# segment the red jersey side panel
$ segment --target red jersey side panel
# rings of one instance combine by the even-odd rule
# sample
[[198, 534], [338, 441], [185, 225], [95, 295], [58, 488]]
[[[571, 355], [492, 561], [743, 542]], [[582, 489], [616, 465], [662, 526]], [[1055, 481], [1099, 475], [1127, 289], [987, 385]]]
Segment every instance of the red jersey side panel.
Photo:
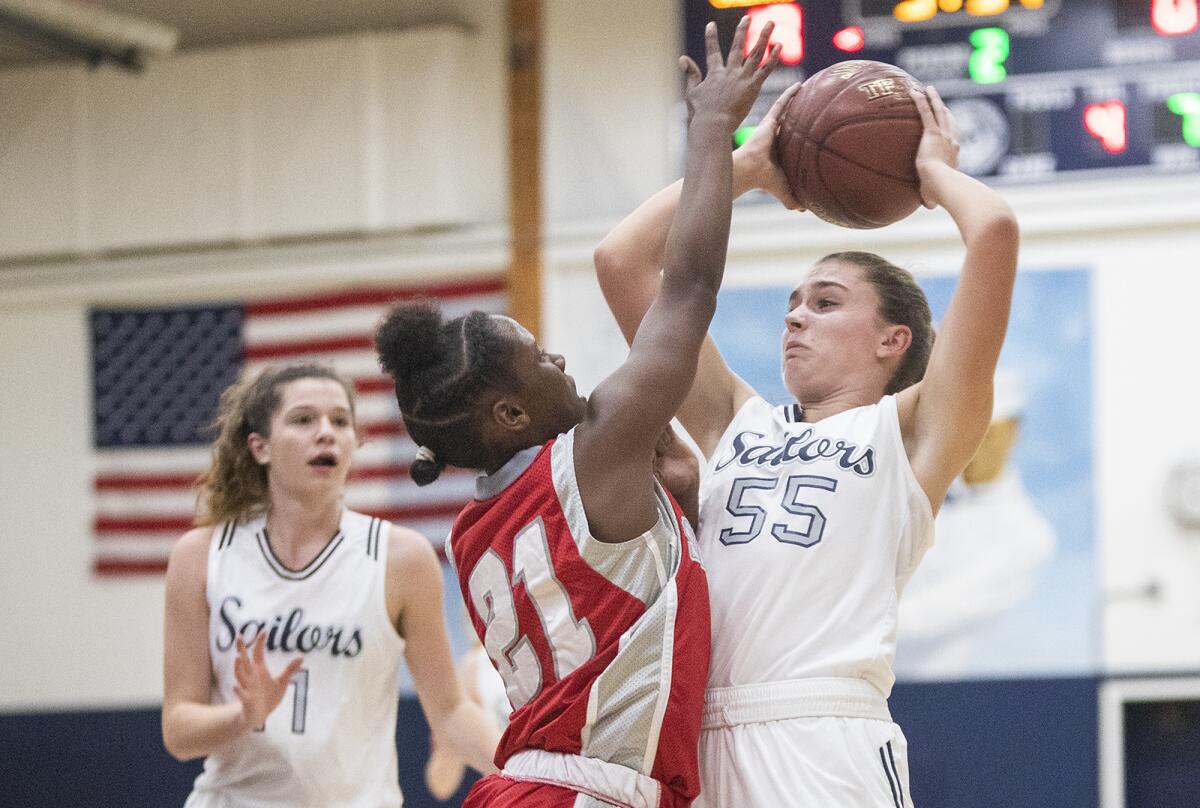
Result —
[[699, 792], [696, 752], [709, 656], [708, 589], [691, 531], [676, 504], [659, 488], [659, 520], [650, 531], [628, 542], [607, 545], [590, 537], [575, 479], [572, 432], [517, 456], [496, 474], [480, 480], [477, 498], [460, 513], [448, 544], [472, 622], [503, 679], [514, 712], [495, 755], [498, 767], [522, 748], [592, 757], [629, 768], [660, 782], [685, 804]]

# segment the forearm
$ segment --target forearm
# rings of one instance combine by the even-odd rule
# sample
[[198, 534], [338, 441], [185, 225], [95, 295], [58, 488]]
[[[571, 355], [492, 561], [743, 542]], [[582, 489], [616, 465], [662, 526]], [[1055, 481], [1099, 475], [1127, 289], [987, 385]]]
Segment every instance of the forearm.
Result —
[[440, 742], [444, 742], [471, 767], [484, 774], [491, 774], [497, 771], [493, 761], [501, 733], [495, 723], [479, 705], [465, 698], [436, 722], [435, 730]]
[[[594, 263], [601, 290], [620, 325], [627, 341], [631, 342], [641, 321], [659, 290], [665, 249], [669, 231], [679, 205], [683, 184], [682, 178], [662, 189], [645, 201], [608, 233], [595, 250]], [[732, 171], [732, 197], [737, 197], [757, 187], [750, 166], [734, 151]]]
[[1016, 221], [1013, 212], [1001, 195], [980, 181], [944, 164], [936, 164], [925, 170], [924, 185], [933, 201], [944, 208], [950, 214], [959, 230], [965, 244], [970, 248], [985, 239], [998, 237], [1015, 241]]
[[191, 702], [182, 702], [163, 707], [162, 728], [165, 747], [172, 756], [182, 761], [210, 755], [248, 732], [251, 728], [245, 724], [240, 703], [214, 705]]

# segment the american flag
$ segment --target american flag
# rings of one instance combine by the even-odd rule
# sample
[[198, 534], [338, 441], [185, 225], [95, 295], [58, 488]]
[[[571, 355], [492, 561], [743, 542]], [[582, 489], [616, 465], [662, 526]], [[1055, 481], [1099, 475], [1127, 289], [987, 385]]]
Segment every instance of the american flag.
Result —
[[406, 472], [416, 450], [400, 421], [390, 378], [380, 371], [374, 355], [373, 328], [392, 300], [422, 296], [439, 299], [449, 317], [475, 309], [501, 313], [505, 304], [503, 279], [487, 279], [434, 286], [358, 289], [328, 294], [216, 305], [150, 309], [108, 308], [90, 311], [94, 429], [94, 571], [101, 575], [161, 573], [174, 543], [192, 525], [196, 502], [195, 479], [209, 464], [208, 443], [220, 393], [244, 372], [254, 372], [269, 364], [313, 360], [331, 365], [354, 383], [359, 435], [366, 442], [356, 453], [346, 488], [346, 506], [417, 529], [440, 547], [458, 511], [474, 490], [472, 473], [448, 468], [433, 485], [418, 489]]

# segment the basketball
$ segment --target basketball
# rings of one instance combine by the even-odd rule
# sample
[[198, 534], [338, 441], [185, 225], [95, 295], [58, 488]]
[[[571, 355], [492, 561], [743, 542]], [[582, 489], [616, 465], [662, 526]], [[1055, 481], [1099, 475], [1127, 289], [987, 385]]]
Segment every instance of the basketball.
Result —
[[782, 113], [776, 144], [777, 157], [797, 200], [825, 221], [848, 228], [869, 229], [889, 225], [911, 214], [921, 203], [915, 157], [924, 128], [916, 105], [908, 93], [911, 88], [923, 91], [923, 85], [900, 68], [880, 62], [859, 60], [838, 63], [818, 72], [807, 79]]

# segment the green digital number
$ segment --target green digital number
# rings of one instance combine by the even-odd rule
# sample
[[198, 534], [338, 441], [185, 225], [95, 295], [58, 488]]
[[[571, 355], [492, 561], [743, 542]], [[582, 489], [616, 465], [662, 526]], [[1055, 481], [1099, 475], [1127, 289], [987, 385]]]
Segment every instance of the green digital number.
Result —
[[969, 41], [975, 49], [969, 58], [968, 67], [970, 78], [978, 84], [993, 84], [1003, 81], [1007, 75], [1005, 64], [1010, 52], [1010, 41], [1008, 33], [1004, 29], [992, 27], [975, 30], [970, 34]]

